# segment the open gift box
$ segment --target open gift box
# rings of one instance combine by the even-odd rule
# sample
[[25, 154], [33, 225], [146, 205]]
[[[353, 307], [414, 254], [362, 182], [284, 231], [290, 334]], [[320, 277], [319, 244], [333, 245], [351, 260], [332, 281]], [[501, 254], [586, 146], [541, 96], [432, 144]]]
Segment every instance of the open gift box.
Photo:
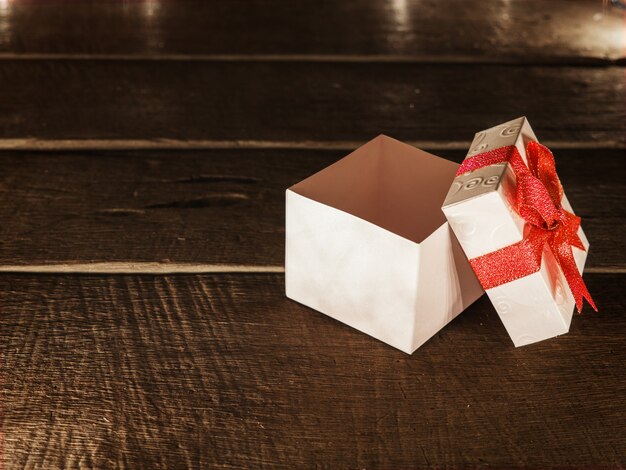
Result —
[[351, 154], [286, 190], [286, 296], [326, 314], [409, 354], [413, 352], [480, 296], [483, 292], [442, 211], [441, 207], [459, 165], [382, 135], [359, 148]]

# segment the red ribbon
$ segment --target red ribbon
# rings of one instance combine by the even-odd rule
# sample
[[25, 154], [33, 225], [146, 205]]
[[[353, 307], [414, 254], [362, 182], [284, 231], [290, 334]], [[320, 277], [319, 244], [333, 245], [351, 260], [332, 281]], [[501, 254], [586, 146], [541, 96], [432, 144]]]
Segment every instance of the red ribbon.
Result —
[[572, 246], [585, 250], [583, 243], [577, 233], [581, 219], [561, 206], [563, 190], [557, 174], [553, 154], [548, 148], [532, 140], [527, 146], [527, 166], [515, 146], [506, 146], [468, 158], [461, 165], [457, 173], [459, 175], [495, 164], [508, 162], [516, 175], [517, 184], [513, 209], [526, 221], [523, 239], [519, 242], [479, 257], [471, 259], [470, 263], [484, 289], [489, 289], [529, 275], [540, 270], [543, 251], [546, 247], [551, 250], [563, 272], [576, 303], [577, 311], [581, 312], [584, 298], [597, 311], [596, 306], [589, 293], [578, 269], [572, 251]]

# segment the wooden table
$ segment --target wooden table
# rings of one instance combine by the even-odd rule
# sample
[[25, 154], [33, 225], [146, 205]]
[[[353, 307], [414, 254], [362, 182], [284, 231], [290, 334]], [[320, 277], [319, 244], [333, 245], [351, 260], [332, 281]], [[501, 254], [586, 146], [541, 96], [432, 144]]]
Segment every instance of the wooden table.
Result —
[[[614, 466], [626, 466], [626, 325], [625, 306], [626, 146], [625, 11], [601, 1], [358, 0], [293, 2], [264, 0], [89, 2], [45, 2], [0, 1], [0, 317], [2, 456], [4, 468], [247, 468], [251, 467], [404, 468], [423, 466]], [[584, 277], [601, 311], [575, 315], [568, 335], [515, 350], [487, 297], [483, 297], [410, 357], [284, 297], [284, 189], [382, 132], [460, 162], [475, 131], [527, 114], [540, 139], [555, 151], [561, 180], [592, 244]]]

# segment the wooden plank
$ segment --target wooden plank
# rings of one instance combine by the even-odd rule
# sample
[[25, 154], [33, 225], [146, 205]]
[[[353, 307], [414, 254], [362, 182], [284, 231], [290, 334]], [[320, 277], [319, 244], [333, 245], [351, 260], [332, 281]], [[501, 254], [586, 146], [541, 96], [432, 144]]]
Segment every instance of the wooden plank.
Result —
[[380, 133], [387, 133], [404, 140], [447, 142], [468, 142], [475, 132], [520, 115], [527, 115], [544, 141], [593, 143], [600, 146], [626, 146], [626, 91], [623, 85], [624, 69], [619, 67], [520, 67], [516, 66], [306, 63], [238, 63], [99, 61], [58, 61], [0, 61], [0, 139], [8, 139], [4, 146], [36, 145], [38, 141], [111, 139], [153, 142], [160, 139], [223, 141], [260, 146], [281, 143], [364, 141]]
[[623, 275], [587, 275], [587, 281], [602, 311], [574, 316], [570, 334], [516, 350], [485, 296], [410, 357], [284, 297], [282, 275], [239, 275], [162, 277], [0, 276], [0, 347], [3, 373], [2, 402], [5, 468], [159, 468], [272, 467], [391, 468], [425, 466], [619, 467], [626, 464], [626, 376], [623, 365], [626, 359]]
[[64, 2], [6, 1], [0, 8], [0, 52], [9, 55], [49, 54], [101, 56], [149, 56], [163, 57], [183, 55], [208, 58], [212, 56], [289, 55], [304, 59], [322, 55], [379, 58], [398, 56], [415, 60], [478, 61], [580, 61], [586, 58], [598, 60], [622, 58], [625, 45], [621, 34], [625, 13], [600, 1], [543, 0], [482, 2], [478, 0], [458, 1], [390, 0], [379, 2], [365, 0], [334, 2], [293, 2], [262, 0], [225, 0], [214, 2], [137, 1], [127, 2]]
[[[281, 269], [284, 261], [284, 192], [286, 188], [344, 156], [344, 151], [284, 150], [213, 150], [178, 152], [171, 151], [26, 153], [6, 152], [0, 155], [0, 270], [56, 270], [150, 272], [184, 271], [265, 270]], [[578, 214], [582, 216], [585, 230], [592, 246], [586, 268], [593, 270], [623, 270], [626, 266], [622, 244], [626, 236], [626, 190], [623, 178], [624, 150], [557, 150], [558, 169], [569, 199]], [[465, 151], [443, 150], [435, 153], [458, 162], [464, 157]]]

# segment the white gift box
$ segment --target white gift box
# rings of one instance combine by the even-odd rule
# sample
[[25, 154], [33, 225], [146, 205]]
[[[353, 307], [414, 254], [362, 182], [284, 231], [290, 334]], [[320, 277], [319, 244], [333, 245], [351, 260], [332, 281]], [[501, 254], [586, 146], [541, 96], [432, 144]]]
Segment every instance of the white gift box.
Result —
[[[508, 162], [482, 168], [456, 177], [445, 200], [443, 210], [468, 259], [475, 258], [516, 243], [522, 240], [525, 221], [513, 210], [512, 195], [515, 189], [516, 178]], [[564, 275], [550, 249], [545, 248], [542, 256], [541, 269], [537, 272], [486, 291], [516, 347], [526, 345], [568, 332], [575, 302]], [[507, 146], [515, 146], [526, 164], [526, 147], [529, 141], [537, 139], [525, 117], [522, 117], [477, 133], [466, 158]], [[572, 247], [578, 269], [582, 273], [588, 252]], [[586, 249], [590, 246], [583, 232], [579, 227], [578, 234]], [[567, 210], [574, 213], [564, 194], [561, 205]]]
[[334, 164], [286, 190], [286, 296], [326, 314], [409, 354], [413, 352], [480, 296], [483, 291], [446, 221], [441, 206], [459, 165], [440, 158], [388, 137], [381, 135]]

